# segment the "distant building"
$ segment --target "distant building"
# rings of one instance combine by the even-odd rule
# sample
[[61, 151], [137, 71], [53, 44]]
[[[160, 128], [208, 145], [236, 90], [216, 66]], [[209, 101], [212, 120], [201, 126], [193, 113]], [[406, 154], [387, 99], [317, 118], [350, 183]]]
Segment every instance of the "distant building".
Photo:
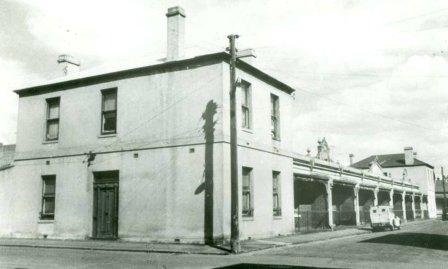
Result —
[[414, 152], [412, 147], [404, 147], [404, 153], [395, 154], [373, 155], [353, 164], [352, 167], [368, 171], [374, 171], [382, 173], [398, 180], [395, 184], [408, 183], [412, 183], [420, 186], [420, 190], [424, 195], [425, 202], [427, 199], [428, 213], [430, 218], [436, 218], [436, 212], [435, 189], [434, 166], [415, 158], [416, 153]]
[[[442, 180], [438, 178], [436, 181], [435, 190], [436, 203], [437, 213], [438, 216], [442, 216], [444, 204], [444, 193], [443, 184]], [[447, 194], [447, 198], [448, 196], [448, 183], [446, 180], [445, 183], [445, 191]]]

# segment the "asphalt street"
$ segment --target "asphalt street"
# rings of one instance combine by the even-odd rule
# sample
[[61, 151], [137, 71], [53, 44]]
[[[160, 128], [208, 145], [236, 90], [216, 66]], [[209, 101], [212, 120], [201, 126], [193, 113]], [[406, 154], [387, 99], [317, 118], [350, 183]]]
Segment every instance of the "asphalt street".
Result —
[[55, 249], [11, 247], [0, 247], [0, 268], [109, 268], [253, 268], [269, 268], [275, 265], [275, 268], [303, 268], [312, 267], [347, 268], [448, 268], [448, 222], [436, 221], [425, 221], [412, 224], [404, 227], [399, 231], [391, 231], [372, 233], [278, 248], [238, 255], [196, 255], [174, 254], [140, 253], [109, 251], [100, 251]]

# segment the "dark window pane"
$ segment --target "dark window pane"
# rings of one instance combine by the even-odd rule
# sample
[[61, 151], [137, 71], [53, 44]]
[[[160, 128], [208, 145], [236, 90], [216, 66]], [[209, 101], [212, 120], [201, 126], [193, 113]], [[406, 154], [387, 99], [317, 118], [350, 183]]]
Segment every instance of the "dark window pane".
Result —
[[44, 178], [44, 195], [53, 194], [54, 196], [55, 192], [55, 178], [53, 177], [48, 177]]
[[55, 190], [56, 180], [55, 176], [51, 175], [52, 176], [44, 176], [42, 177], [43, 181], [42, 180], [43, 185], [42, 192], [42, 200], [41, 219], [54, 219], [55, 201]]
[[46, 130], [46, 134], [45, 139], [48, 140], [56, 140], [58, 139], [59, 127], [59, 117], [60, 109], [59, 105], [60, 99], [58, 98], [54, 98], [52, 99], [47, 99], [47, 113]]
[[243, 216], [252, 216], [253, 212], [253, 205], [251, 187], [252, 182], [251, 181], [251, 175], [252, 169], [245, 167], [243, 167], [242, 172], [242, 212]]
[[44, 198], [43, 209], [43, 214], [54, 214], [55, 204], [55, 199], [52, 197], [48, 198]]
[[271, 130], [272, 138], [277, 139], [279, 139], [280, 134], [279, 129], [279, 100], [278, 96], [271, 94]]
[[108, 112], [103, 112], [103, 132], [115, 132], [116, 130], [116, 111], [112, 111]]
[[272, 175], [273, 175], [273, 215], [276, 216], [281, 216], [281, 209], [280, 186], [280, 173], [275, 171], [274, 171]]

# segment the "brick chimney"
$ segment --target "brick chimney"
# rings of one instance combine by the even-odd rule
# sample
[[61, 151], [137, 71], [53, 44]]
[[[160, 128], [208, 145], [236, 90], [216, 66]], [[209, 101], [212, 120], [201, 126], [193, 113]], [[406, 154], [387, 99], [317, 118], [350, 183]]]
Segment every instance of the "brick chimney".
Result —
[[185, 10], [181, 7], [177, 6], [169, 8], [166, 14], [167, 18], [167, 55], [166, 59], [169, 61], [178, 59], [184, 57], [185, 41]]
[[404, 150], [405, 165], [413, 165], [414, 163], [414, 157], [413, 148], [411, 147], [405, 147]]
[[354, 162], [354, 154], [351, 153], [349, 154], [350, 166], [352, 166]]
[[79, 72], [80, 68], [80, 61], [71, 56], [66, 54], [64, 54], [59, 56], [57, 61], [62, 70], [64, 75], [69, 75], [74, 73]]

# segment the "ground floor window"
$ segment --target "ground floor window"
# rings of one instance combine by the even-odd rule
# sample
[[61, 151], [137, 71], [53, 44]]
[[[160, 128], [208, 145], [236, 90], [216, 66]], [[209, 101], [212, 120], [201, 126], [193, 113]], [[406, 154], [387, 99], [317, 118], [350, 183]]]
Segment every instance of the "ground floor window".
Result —
[[253, 215], [253, 206], [252, 185], [252, 168], [247, 167], [243, 167], [242, 170], [242, 216], [245, 217], [252, 217]]
[[276, 216], [281, 216], [281, 201], [280, 176], [280, 172], [276, 171], [275, 171], [272, 172], [273, 184], [273, 215]]
[[42, 206], [40, 214], [40, 219], [50, 220], [54, 220], [55, 204], [55, 192], [56, 176], [54, 175], [44, 175], [46, 176], [42, 176]]

